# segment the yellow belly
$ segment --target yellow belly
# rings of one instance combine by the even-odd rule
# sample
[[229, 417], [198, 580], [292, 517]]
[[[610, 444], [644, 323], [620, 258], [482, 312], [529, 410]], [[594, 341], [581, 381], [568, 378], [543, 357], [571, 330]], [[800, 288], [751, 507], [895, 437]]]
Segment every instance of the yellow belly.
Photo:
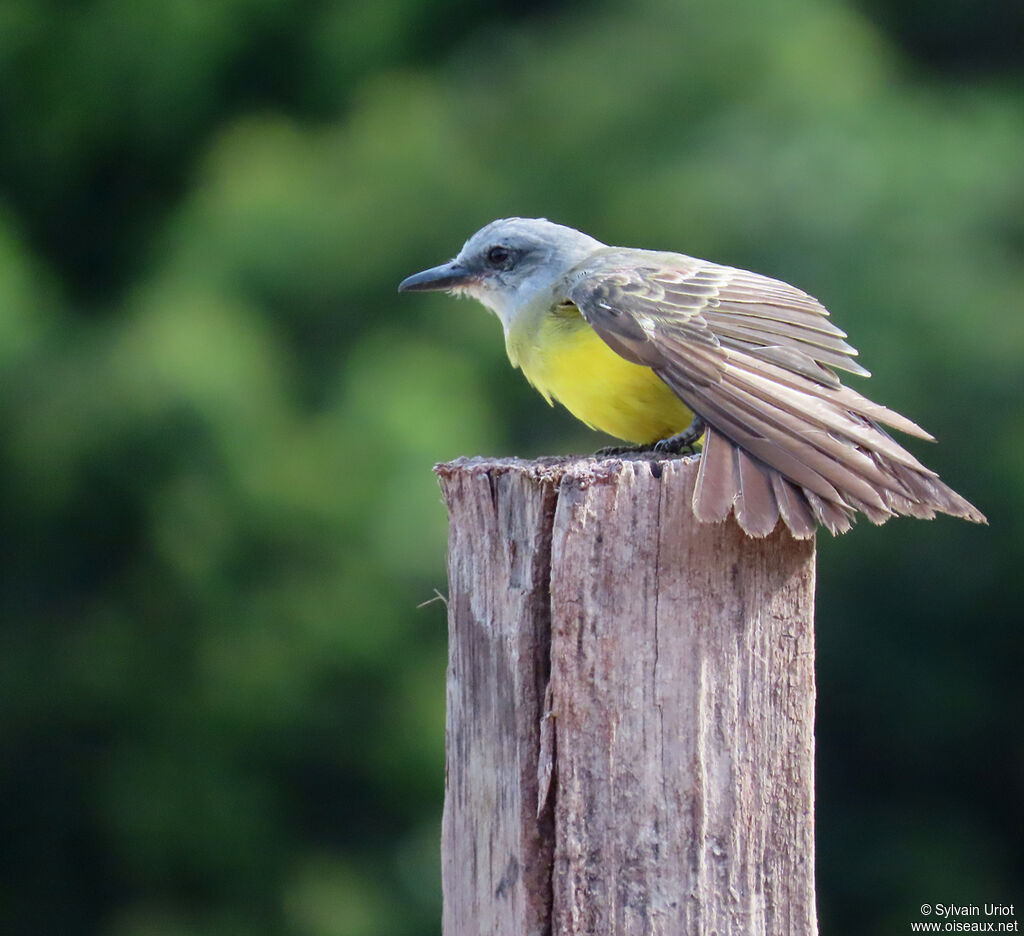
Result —
[[625, 360], [608, 346], [587, 323], [577, 316], [547, 316], [527, 343], [509, 347], [510, 358], [520, 366], [528, 380], [550, 401], [557, 400], [587, 425], [629, 442], [650, 443], [682, 431], [690, 424], [693, 414], [651, 369]]

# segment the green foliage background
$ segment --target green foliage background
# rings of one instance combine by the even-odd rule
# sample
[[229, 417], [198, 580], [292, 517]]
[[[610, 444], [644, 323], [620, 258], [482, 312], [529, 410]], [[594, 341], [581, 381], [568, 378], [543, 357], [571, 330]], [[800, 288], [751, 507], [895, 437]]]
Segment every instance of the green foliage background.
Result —
[[123, 936], [418, 936], [439, 931], [438, 829], [443, 780], [444, 606], [416, 607], [444, 587], [445, 520], [430, 465], [461, 454], [586, 452], [605, 442], [538, 398], [505, 362], [498, 325], [477, 307], [436, 296], [396, 296], [399, 278], [453, 255], [470, 232], [498, 215], [547, 215], [615, 243], [680, 250], [788, 279], [824, 299], [875, 373], [867, 391], [933, 430], [942, 444], [914, 449], [991, 517], [991, 527], [900, 521], [820, 542], [818, 847], [822, 932], [840, 934], [903, 932], [922, 902], [1007, 902], [1024, 897], [1020, 565], [1024, 552], [1024, 119], [1018, 6], [995, 4], [754, 0], [531, 3], [516, 9], [431, 0], [82, 0], [0, 0], [0, 755], [0, 933]]

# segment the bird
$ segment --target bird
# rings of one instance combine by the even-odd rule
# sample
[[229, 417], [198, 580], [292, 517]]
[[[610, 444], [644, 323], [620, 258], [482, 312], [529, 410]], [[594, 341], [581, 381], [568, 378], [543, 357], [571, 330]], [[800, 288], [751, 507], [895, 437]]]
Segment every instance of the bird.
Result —
[[899, 514], [931, 520], [939, 513], [987, 524], [985, 516], [894, 440], [884, 426], [927, 441], [934, 438], [905, 416], [872, 401], [842, 383], [836, 371], [868, 377], [847, 337], [816, 298], [778, 279], [673, 252], [609, 246], [576, 229], [540, 218], [512, 218], [493, 220], [470, 237], [454, 259], [403, 279], [399, 292], [439, 290], [477, 300], [501, 320], [509, 359], [550, 404], [557, 400], [586, 425], [634, 445], [667, 455], [693, 451], [702, 442], [691, 508], [701, 523], [723, 522], [732, 513], [745, 533], [758, 539], [771, 533], [781, 520], [795, 538], [811, 538], [820, 524], [834, 535], [848, 531], [859, 513], [878, 525]]

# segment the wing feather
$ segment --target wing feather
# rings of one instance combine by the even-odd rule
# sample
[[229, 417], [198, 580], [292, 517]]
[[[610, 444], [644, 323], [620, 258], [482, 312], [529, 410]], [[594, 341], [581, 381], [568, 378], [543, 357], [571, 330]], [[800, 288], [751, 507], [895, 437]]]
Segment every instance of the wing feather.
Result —
[[762, 320], [727, 313], [707, 311], [702, 316], [721, 341], [723, 336], [732, 337], [744, 341], [767, 346], [778, 344], [803, 350], [806, 354], [812, 350], [817, 360], [831, 363], [839, 367], [858, 367], [849, 358], [856, 355], [856, 351], [842, 338], [787, 322]]
[[832, 323], [825, 313], [795, 305], [790, 306], [762, 301], [744, 300], [728, 300], [719, 298], [718, 304], [712, 307], [722, 313], [756, 321], [766, 320], [784, 322], [843, 338], [847, 337], [845, 332]]
[[780, 281], [679, 255], [607, 248], [567, 276], [565, 294], [595, 330], [618, 354], [651, 368], [709, 425], [694, 495], [694, 514], [704, 522], [724, 520], [732, 510], [743, 529], [752, 536], [766, 536], [781, 519], [798, 538], [811, 535], [817, 522], [836, 534], [849, 529], [857, 511], [879, 524], [894, 515], [932, 516], [939, 511], [983, 523], [984, 517], [881, 429], [880, 423], [926, 439], [932, 438], [913, 422], [842, 385], [831, 367], [866, 375], [844, 333], [829, 321], [827, 311], [812, 297]]

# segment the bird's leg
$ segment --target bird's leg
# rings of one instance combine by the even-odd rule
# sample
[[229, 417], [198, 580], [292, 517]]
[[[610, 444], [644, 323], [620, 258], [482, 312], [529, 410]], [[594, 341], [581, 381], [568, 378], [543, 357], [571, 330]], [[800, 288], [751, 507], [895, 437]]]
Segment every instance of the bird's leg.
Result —
[[653, 443], [644, 443], [632, 445], [604, 447], [595, 452], [595, 456], [602, 457], [652, 452], [659, 454], [692, 454], [696, 451], [694, 447], [706, 430], [706, 422], [699, 416], [695, 415], [687, 429], [680, 433]]
[[682, 432], [657, 442], [654, 446], [654, 452], [668, 454], [691, 454], [695, 452], [694, 446], [707, 429], [706, 424], [702, 417], [695, 414], [691, 424]]

